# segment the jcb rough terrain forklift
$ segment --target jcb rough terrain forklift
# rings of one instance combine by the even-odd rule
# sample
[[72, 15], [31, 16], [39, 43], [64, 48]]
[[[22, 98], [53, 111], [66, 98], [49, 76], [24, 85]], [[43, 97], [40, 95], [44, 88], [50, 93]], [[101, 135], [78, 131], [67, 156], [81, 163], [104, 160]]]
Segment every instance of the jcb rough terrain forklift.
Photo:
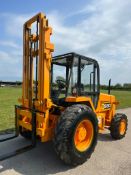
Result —
[[125, 136], [127, 128], [127, 118], [125, 114], [116, 114], [116, 108], [117, 102], [114, 95], [100, 93], [100, 74], [98, 62], [91, 58], [74, 53], [70, 53], [57, 56], [52, 58], [52, 53], [54, 50], [54, 45], [50, 41], [50, 36], [52, 33], [52, 29], [48, 25], [48, 21], [43, 13], [39, 13], [24, 24], [23, 39], [23, 75], [22, 98], [18, 101], [22, 104], [19, 106], [15, 106], [16, 124], [16, 131], [15, 136], [1, 140], [1, 142], [17, 137], [19, 134], [26, 138], [30, 139], [33, 143], [23, 148], [1, 156], [0, 159], [1, 160], [11, 157], [29, 149], [35, 147], [37, 138], [42, 142], [53, 140], [55, 151], [61, 160], [68, 164], [77, 165], [84, 163], [91, 155], [94, 150], [97, 143], [98, 132], [103, 132], [107, 127], [109, 130], [113, 139], [121, 139]]

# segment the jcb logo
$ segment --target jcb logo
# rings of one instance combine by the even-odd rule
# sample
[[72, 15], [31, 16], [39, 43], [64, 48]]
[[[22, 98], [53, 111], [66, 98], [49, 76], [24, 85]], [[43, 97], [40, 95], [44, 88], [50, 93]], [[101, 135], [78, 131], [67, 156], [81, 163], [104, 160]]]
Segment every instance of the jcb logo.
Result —
[[111, 104], [109, 103], [105, 103], [101, 106], [103, 106], [103, 109], [107, 109], [111, 108]]

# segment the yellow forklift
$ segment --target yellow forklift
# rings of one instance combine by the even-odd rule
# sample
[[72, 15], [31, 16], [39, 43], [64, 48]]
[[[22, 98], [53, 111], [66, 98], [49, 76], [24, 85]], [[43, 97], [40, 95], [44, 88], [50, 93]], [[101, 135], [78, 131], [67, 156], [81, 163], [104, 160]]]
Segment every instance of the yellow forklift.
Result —
[[54, 145], [54, 148], [59, 158], [67, 164], [75, 165], [75, 166], [83, 163], [90, 157], [95, 148], [97, 141], [98, 133], [103, 132], [105, 128], [110, 130], [111, 135], [113, 139], [121, 139], [125, 136], [127, 129], [127, 115], [120, 113], [116, 113], [116, 107], [117, 103], [115, 96], [110, 95], [110, 84], [108, 94], [100, 93], [100, 72], [98, 62], [91, 58], [75, 53], [69, 53], [52, 57], [52, 53], [54, 50], [54, 46], [50, 41], [50, 37], [52, 33], [51, 27], [49, 27], [47, 18], [44, 14], [39, 13], [24, 24], [23, 35], [23, 75], [22, 96], [19, 100], [20, 105], [15, 107], [16, 130], [14, 136], [0, 140], [2, 142], [18, 137], [20, 135], [30, 140], [31, 144], [25, 147], [12, 152], [0, 156], [1, 161], [33, 148], [36, 146], [37, 140], [44, 142], [52, 140]]

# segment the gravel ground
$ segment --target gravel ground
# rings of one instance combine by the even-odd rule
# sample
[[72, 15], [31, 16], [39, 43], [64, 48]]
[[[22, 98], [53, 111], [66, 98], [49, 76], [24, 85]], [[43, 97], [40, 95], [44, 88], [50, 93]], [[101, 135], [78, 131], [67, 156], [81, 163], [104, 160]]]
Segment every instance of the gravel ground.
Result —
[[[27, 175], [46, 175], [50, 174], [71, 175], [108, 175], [131, 175], [131, 120], [131, 108], [120, 110], [117, 112], [124, 112], [128, 117], [129, 124], [128, 125], [128, 131], [126, 136], [124, 139], [117, 141], [112, 140], [110, 136], [109, 131], [107, 131], [103, 134], [99, 134], [98, 143], [94, 152], [91, 157], [87, 162], [80, 166], [73, 168], [69, 166], [63, 164], [57, 157], [53, 149], [52, 143], [44, 143], [46, 144], [38, 143], [36, 148], [32, 150], [12, 158], [4, 161], [0, 163], [0, 175], [18, 175], [22, 174]], [[0, 154], [9, 151], [28, 143], [23, 138], [19, 137], [17, 139], [0, 144]]]

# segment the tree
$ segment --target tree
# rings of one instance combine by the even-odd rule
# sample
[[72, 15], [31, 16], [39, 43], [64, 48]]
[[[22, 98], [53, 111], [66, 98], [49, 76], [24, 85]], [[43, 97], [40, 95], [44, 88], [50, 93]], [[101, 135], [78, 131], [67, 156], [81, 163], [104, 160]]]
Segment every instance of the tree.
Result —
[[56, 78], [56, 82], [57, 80], [61, 80], [65, 81], [65, 78], [61, 76], [57, 76]]
[[131, 83], [124, 83], [123, 87], [126, 88], [131, 88]]
[[116, 89], [122, 88], [122, 85], [119, 83], [118, 82], [115, 86]]

